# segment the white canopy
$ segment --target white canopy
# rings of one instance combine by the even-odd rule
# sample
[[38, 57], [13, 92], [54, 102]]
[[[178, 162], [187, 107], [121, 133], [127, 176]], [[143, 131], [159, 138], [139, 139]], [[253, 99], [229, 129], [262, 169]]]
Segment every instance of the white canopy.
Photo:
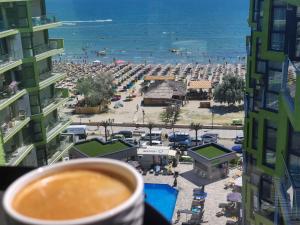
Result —
[[169, 156], [176, 156], [176, 152], [175, 150], [171, 150], [170, 147], [162, 146], [144, 146], [146, 147], [138, 148], [137, 150], [137, 154], [140, 155], [159, 155], [164, 156], [162, 155]]

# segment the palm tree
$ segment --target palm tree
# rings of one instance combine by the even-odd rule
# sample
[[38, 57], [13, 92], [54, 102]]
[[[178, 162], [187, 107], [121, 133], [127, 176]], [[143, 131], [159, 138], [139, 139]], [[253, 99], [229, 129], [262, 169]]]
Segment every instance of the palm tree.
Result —
[[101, 121], [99, 125], [100, 126], [104, 127], [105, 131], [105, 141], [107, 142], [108, 137], [107, 136], [107, 127], [111, 126], [113, 121], [110, 119], [109, 119], [105, 121]]
[[193, 123], [193, 121], [190, 125], [190, 129], [191, 129], [195, 131], [196, 139], [196, 147], [198, 144], [198, 132], [202, 127], [200, 123]]
[[147, 125], [147, 127], [149, 130], [150, 135], [149, 139], [150, 143], [150, 146], [152, 146], [152, 129], [154, 128], [154, 124], [151, 122], [150, 121]]

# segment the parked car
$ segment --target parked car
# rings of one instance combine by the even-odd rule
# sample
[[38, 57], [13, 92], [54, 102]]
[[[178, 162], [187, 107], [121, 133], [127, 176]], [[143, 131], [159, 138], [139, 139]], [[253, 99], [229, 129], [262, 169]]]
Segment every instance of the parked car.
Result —
[[121, 140], [125, 140], [125, 139], [124, 135], [118, 133], [114, 133], [114, 135], [113, 133], [110, 140], [112, 141]]
[[[152, 142], [152, 146], [162, 146], [162, 142], [158, 140], [153, 140]], [[145, 141], [147, 142], [144, 142], [140, 145], [145, 146], [149, 146], [150, 145], [150, 141]]]
[[244, 138], [244, 136], [242, 135], [237, 135], [234, 141], [235, 144], [243, 144]]
[[243, 151], [242, 146], [243, 145], [237, 144], [239, 145], [234, 145], [232, 148], [232, 150], [236, 152], [237, 153], [242, 153], [242, 149]]
[[189, 133], [181, 132], [176, 132], [174, 133], [170, 133], [169, 136], [169, 142], [173, 142], [174, 143], [178, 146], [189, 147], [192, 145], [192, 141], [190, 136]]
[[111, 100], [112, 101], [117, 101], [121, 100], [121, 95], [114, 95]]
[[243, 124], [243, 123], [242, 119], [233, 119], [231, 125], [238, 126], [242, 126]]
[[218, 134], [212, 133], [207, 133], [201, 136], [201, 137], [203, 144], [216, 143], [217, 143], [218, 139]]
[[127, 131], [126, 130], [122, 131], [119, 131], [118, 134], [120, 134], [124, 135], [125, 138], [132, 138], [133, 135], [131, 131]]
[[[152, 131], [151, 134], [151, 139], [153, 140], [157, 140], [161, 141], [162, 132], [160, 131]], [[150, 139], [150, 133], [145, 133], [147, 134], [144, 134], [141, 136], [141, 140], [145, 141], [149, 141]]]

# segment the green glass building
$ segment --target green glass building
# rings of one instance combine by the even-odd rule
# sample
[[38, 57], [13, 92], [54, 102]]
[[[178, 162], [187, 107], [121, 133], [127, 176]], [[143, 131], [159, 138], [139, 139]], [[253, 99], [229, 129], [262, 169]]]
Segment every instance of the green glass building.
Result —
[[245, 142], [243, 186], [243, 216], [245, 225], [293, 225], [300, 224], [300, 76], [300, 0], [250, 0], [249, 24], [251, 29], [251, 36], [247, 37], [247, 66], [245, 108]]
[[52, 57], [64, 52], [64, 44], [63, 39], [50, 39], [48, 30], [61, 25], [54, 16], [47, 15], [46, 11], [45, 0], [0, 0], [0, 123], [1, 127], [0, 132], [0, 165], [10, 165], [39, 166], [51, 164], [64, 159], [68, 158], [68, 150], [73, 146], [73, 140], [71, 135], [62, 135], [61, 132], [71, 123], [69, 119], [60, 112], [59, 107], [67, 101], [68, 94], [68, 90], [56, 88], [56, 82], [64, 78], [64, 73], [52, 73]]

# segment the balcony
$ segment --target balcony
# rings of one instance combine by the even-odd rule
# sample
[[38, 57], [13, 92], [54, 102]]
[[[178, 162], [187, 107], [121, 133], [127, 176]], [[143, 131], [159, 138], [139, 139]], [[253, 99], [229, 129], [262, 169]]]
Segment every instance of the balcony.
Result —
[[293, 62], [288, 59], [287, 58], [284, 64], [283, 72], [284, 82], [284, 86], [283, 86], [287, 97], [288, 97], [292, 112], [295, 108], [296, 86], [297, 76], [299, 76], [300, 74], [300, 63], [298, 62]]
[[30, 117], [28, 116], [24, 110], [20, 110], [19, 115], [13, 118], [12, 118], [7, 122], [3, 122], [1, 125], [1, 130], [3, 138], [3, 142], [5, 143], [9, 140], [26, 125], [29, 123], [30, 119]]
[[4, 38], [10, 36], [15, 35], [20, 32], [14, 27], [5, 26], [3, 23], [3, 21], [1, 21], [0, 24], [0, 38]]
[[70, 118], [65, 115], [64, 116], [60, 116], [55, 120], [49, 120], [47, 125], [46, 126], [46, 134], [47, 138], [46, 142], [48, 143], [52, 140], [59, 134], [68, 127], [71, 123], [71, 122]]
[[36, 17], [32, 17], [32, 22], [33, 30], [34, 32], [57, 27], [62, 25], [62, 23], [58, 21], [56, 17], [54, 16], [48, 15], [44, 15], [42, 16]]
[[18, 87], [18, 83], [15, 81], [13, 81], [10, 85], [6, 86], [1, 89], [0, 90], [0, 110], [2, 110], [20, 98], [27, 93], [25, 89], [19, 89]]
[[69, 150], [72, 146], [73, 146], [74, 142], [73, 134], [61, 134], [60, 137], [60, 141], [56, 143], [53, 145], [49, 144], [47, 147], [48, 159], [48, 165], [50, 165], [56, 162], [60, 159], [65, 155], [69, 155], [67, 154]]
[[18, 66], [22, 64], [22, 61], [20, 56], [19, 58], [19, 54], [12, 52], [14, 53], [4, 54], [0, 55], [0, 74], [1, 74]]
[[56, 109], [63, 104], [67, 102], [68, 99], [66, 98], [60, 97], [62, 96], [58, 96], [53, 98], [47, 99], [46, 99], [41, 103], [42, 111], [45, 117], [46, 116], [48, 115]]
[[34, 53], [36, 60], [37, 61], [38, 61], [60, 54], [64, 52], [64, 40], [62, 39], [49, 39], [49, 43], [44, 44], [40, 45], [34, 47]]
[[24, 142], [17, 147], [18, 146], [13, 147], [16, 148], [11, 152], [5, 154], [6, 162], [6, 164], [12, 166], [16, 166], [31, 152], [34, 147], [35, 146], [31, 143], [33, 142], [24, 141]]
[[279, 199], [279, 205], [280, 205], [284, 220], [286, 225], [291, 225], [300, 224], [300, 184], [299, 182], [300, 178], [300, 174], [294, 174], [290, 173], [286, 164], [286, 161], [282, 155], [279, 159], [284, 167], [284, 176], [281, 178], [274, 178], [274, 182], [278, 199]]
[[62, 80], [65, 76], [67, 74], [63, 73], [59, 73], [47, 72], [40, 75], [39, 90], [40, 88], [40, 90], [52, 84], [57, 82], [58, 81]]

